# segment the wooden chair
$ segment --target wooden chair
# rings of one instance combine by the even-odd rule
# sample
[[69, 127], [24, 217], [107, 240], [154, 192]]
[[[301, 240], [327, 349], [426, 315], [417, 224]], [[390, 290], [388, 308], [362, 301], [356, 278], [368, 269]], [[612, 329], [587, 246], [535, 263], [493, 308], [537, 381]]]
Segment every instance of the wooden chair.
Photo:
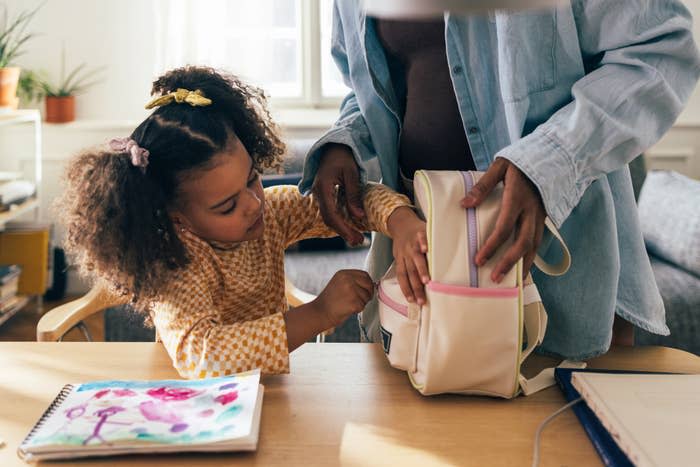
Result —
[[[92, 340], [88, 330], [83, 321], [95, 313], [108, 308], [126, 304], [129, 299], [122, 297], [116, 297], [108, 292], [104, 287], [98, 284], [91, 289], [87, 294], [80, 298], [66, 303], [50, 310], [42, 316], [37, 326], [37, 341], [61, 341], [66, 334], [74, 328], [80, 329], [88, 341]], [[285, 279], [285, 292], [288, 303], [292, 307], [296, 307], [314, 300], [316, 296], [299, 289], [287, 279]], [[317, 335], [317, 342], [324, 342], [326, 335], [333, 331], [329, 330]]]

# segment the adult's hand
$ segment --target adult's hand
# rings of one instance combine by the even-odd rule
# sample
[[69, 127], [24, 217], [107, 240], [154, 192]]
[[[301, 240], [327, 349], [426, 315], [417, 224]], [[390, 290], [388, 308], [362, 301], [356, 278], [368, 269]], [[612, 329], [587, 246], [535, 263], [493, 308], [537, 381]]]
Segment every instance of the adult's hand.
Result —
[[324, 151], [320, 158], [319, 165], [312, 187], [312, 191], [318, 202], [323, 221], [349, 243], [355, 245], [362, 243], [364, 239], [363, 234], [344, 218], [342, 212], [343, 206], [338, 204], [338, 192], [343, 193], [340, 199], [344, 201], [346, 210], [351, 217], [358, 221], [366, 219], [363, 207], [359, 173], [359, 169], [350, 148], [344, 145], [336, 144], [324, 145]]
[[461, 205], [466, 208], [475, 207], [482, 203], [497, 184], [503, 180], [504, 186], [502, 202], [494, 230], [484, 243], [475, 258], [475, 264], [482, 266], [515, 231], [515, 240], [492, 271], [491, 280], [500, 283], [504, 276], [516, 263], [519, 259], [523, 257], [523, 278], [527, 275], [533, 262], [542, 239], [546, 214], [539, 192], [535, 186], [516, 166], [506, 159], [499, 158], [494, 161], [486, 172], [462, 201]]

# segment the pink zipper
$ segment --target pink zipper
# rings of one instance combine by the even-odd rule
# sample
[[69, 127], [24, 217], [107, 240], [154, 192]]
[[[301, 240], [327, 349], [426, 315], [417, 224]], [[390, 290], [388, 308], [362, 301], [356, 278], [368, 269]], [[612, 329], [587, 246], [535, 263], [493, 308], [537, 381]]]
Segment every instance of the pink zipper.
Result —
[[381, 286], [378, 286], [378, 292], [379, 300], [392, 309], [406, 317], [408, 317], [408, 307], [398, 302], [393, 299], [385, 292]]
[[441, 283], [439, 282], [431, 281], [426, 285], [427, 289], [449, 295], [464, 296], [490, 298], [510, 298], [517, 297], [519, 292], [518, 287], [508, 288], [483, 288], [467, 287]]

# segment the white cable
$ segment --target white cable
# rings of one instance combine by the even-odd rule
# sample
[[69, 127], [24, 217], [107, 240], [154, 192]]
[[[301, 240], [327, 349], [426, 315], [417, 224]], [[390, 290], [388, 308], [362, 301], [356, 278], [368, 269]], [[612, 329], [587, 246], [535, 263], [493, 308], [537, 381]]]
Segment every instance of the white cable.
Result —
[[574, 405], [583, 400], [583, 399], [579, 397], [560, 408], [543, 420], [536, 430], [534, 442], [533, 458], [532, 467], [537, 467], [539, 463], [539, 443], [541, 434], [546, 425], [551, 421], [557, 416]]

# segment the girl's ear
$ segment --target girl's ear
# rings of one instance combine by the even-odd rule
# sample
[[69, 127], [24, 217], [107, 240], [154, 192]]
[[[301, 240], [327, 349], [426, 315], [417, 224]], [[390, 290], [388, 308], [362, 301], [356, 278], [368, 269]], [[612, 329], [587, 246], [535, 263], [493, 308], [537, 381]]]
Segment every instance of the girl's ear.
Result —
[[191, 224], [187, 217], [180, 211], [176, 210], [172, 210], [174, 211], [169, 211], [169, 215], [174, 225], [177, 230], [191, 230]]

